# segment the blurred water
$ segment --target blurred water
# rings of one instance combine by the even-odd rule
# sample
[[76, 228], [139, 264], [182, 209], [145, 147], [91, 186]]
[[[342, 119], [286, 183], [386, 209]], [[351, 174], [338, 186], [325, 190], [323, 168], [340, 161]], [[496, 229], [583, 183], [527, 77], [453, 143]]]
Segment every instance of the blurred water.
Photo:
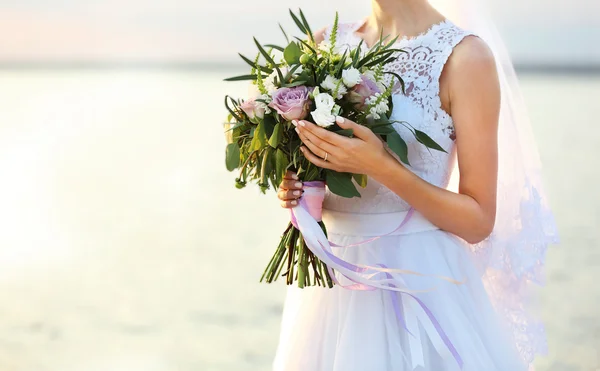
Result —
[[[245, 84], [222, 83], [221, 79], [239, 72], [167, 71], [4, 71], [0, 72], [0, 246], [0, 371], [93, 371], [97, 370], [192, 371], [267, 371], [276, 345], [284, 284], [264, 285], [257, 282], [289, 214], [280, 209], [273, 193], [263, 196], [255, 189], [236, 190], [233, 186], [234, 175], [226, 172], [223, 164], [222, 95], [244, 96]], [[600, 369], [600, 312], [598, 226], [600, 198], [594, 190], [600, 179], [594, 161], [600, 154], [596, 107], [600, 84], [598, 76], [524, 76], [522, 82], [544, 163], [549, 194], [561, 232], [562, 244], [548, 252], [549, 287], [542, 292], [551, 353], [538, 361], [538, 371], [587, 371]]]

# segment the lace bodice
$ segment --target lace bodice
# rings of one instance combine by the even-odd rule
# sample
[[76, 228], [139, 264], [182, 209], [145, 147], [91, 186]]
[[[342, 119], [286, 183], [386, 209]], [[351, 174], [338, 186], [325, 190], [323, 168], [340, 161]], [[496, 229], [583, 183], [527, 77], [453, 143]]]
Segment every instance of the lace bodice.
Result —
[[[406, 122], [413, 127], [426, 133], [445, 149], [448, 153], [428, 149], [417, 141], [408, 129], [399, 123], [395, 123], [394, 127], [408, 144], [409, 169], [418, 176], [432, 184], [444, 188], [448, 186], [455, 159], [453, 119], [442, 108], [439, 93], [439, 81], [442, 70], [453, 49], [469, 32], [458, 27], [447, 19], [432, 26], [429, 30], [415, 37], [398, 39], [395, 47], [407, 53], [397, 52], [397, 59], [386, 66], [385, 70], [395, 72], [403, 78], [406, 87], [404, 95], [399, 85], [394, 91], [392, 119]], [[375, 213], [402, 211], [409, 209], [409, 205], [396, 194], [370, 177], [365, 188], [357, 187], [361, 194], [360, 198], [344, 198], [327, 191], [323, 208], [346, 212]], [[356, 22], [339, 23], [336, 47], [357, 47], [361, 40], [355, 33], [367, 19]], [[325, 30], [325, 40], [329, 39], [331, 25]], [[392, 75], [386, 74], [388, 85]], [[366, 52], [367, 48], [363, 42], [362, 47]], [[398, 157], [388, 148], [389, 152]]]

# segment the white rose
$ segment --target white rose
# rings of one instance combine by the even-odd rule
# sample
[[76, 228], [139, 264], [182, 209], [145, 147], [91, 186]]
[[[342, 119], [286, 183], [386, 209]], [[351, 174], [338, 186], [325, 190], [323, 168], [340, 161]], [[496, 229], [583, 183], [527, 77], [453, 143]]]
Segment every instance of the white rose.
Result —
[[359, 70], [353, 67], [351, 67], [351, 68], [343, 70], [342, 73], [342, 80], [345, 85], [349, 88], [351, 88], [362, 81], [361, 76], [361, 74]]
[[311, 112], [311, 114], [316, 124], [321, 127], [327, 127], [333, 125], [337, 116], [334, 115], [329, 111], [325, 109], [315, 109], [317, 110]]
[[320, 85], [323, 88], [332, 92], [334, 91], [339, 82], [339, 80], [334, 77], [330, 75], [327, 75], [325, 79]]
[[315, 99], [316, 110], [322, 110], [331, 113], [332, 110], [335, 104], [334, 98], [330, 95], [327, 93], [321, 93], [316, 95], [314, 99]]

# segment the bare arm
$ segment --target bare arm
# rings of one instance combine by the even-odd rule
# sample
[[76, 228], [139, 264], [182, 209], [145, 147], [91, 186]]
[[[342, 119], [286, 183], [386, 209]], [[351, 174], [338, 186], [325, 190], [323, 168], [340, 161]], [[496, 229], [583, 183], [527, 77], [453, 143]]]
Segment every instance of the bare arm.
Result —
[[[456, 144], [460, 174], [459, 193], [455, 193], [430, 184], [411, 172], [389, 154], [371, 131], [348, 120], [341, 121], [340, 126], [354, 129], [357, 138], [345, 138], [318, 127], [306, 121], [299, 122], [299, 135], [310, 151], [304, 150], [305, 156], [316, 165], [336, 170], [367, 174], [400, 196], [437, 226], [462, 238], [471, 243], [478, 243], [491, 233], [495, 221], [497, 168], [497, 133], [500, 102], [500, 90], [494, 58], [486, 44], [480, 38], [468, 37], [456, 47], [444, 70], [451, 113], [454, 121], [457, 140]], [[322, 159], [325, 150], [331, 155], [331, 160], [325, 163]]]

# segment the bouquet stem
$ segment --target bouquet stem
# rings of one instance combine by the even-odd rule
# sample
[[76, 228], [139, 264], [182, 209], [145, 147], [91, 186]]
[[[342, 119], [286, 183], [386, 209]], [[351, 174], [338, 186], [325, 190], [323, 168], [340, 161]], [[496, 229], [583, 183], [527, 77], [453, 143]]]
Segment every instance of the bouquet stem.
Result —
[[[324, 286], [333, 287], [333, 283], [326, 265], [317, 258], [308, 248], [304, 239], [300, 231], [293, 226], [291, 221], [283, 234], [280, 243], [268, 264], [262, 276], [260, 281], [270, 283], [276, 281], [278, 277], [286, 277], [286, 284], [290, 285], [297, 281], [298, 287], [303, 288], [309, 286]], [[320, 222], [319, 223], [325, 233], [324, 223]]]

